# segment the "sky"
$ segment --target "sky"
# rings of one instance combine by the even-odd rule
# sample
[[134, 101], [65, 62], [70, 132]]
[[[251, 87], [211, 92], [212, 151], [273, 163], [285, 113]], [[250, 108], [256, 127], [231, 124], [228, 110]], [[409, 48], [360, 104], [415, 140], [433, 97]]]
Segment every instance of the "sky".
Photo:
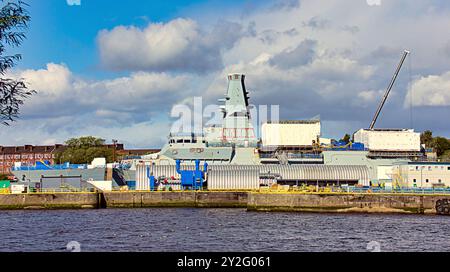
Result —
[[20, 48], [7, 53], [22, 53], [24, 59], [6, 76], [25, 79], [29, 87], [39, 92], [23, 104], [20, 119], [8, 127], [0, 126], [0, 145], [50, 144], [61, 143], [72, 137], [91, 135], [108, 140], [117, 139], [130, 148], [160, 148], [166, 141], [171, 127], [177, 119], [171, 116], [175, 105], [191, 105], [194, 97], [203, 97], [203, 105], [215, 104], [226, 92], [228, 73], [246, 73], [246, 84], [250, 92], [250, 103], [257, 105], [279, 105], [281, 119], [300, 120], [321, 116], [323, 137], [338, 138], [368, 126], [404, 50], [411, 51], [377, 123], [378, 128], [412, 128], [418, 131], [431, 130], [436, 134], [450, 138], [450, 2], [446, 0], [344, 0], [204, 1], [173, 1], [41, 0], [28, 0], [28, 9], [32, 19], [26, 40]]

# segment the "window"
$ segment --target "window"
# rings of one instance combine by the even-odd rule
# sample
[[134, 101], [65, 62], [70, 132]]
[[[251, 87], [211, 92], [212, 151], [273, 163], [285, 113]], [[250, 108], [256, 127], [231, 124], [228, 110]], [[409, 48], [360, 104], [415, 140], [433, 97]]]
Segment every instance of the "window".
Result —
[[415, 183], [418, 181], [415, 179], [412, 181]]
[[442, 180], [440, 179], [437, 181], [440, 183], [442, 183]]
[[429, 183], [429, 179], [426, 179], [426, 183]]

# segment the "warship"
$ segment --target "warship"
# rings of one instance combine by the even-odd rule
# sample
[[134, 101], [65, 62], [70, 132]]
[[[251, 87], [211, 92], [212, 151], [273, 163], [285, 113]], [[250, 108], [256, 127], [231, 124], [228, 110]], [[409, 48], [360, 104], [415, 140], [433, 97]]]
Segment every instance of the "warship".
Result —
[[233, 74], [228, 76], [228, 87], [227, 92], [224, 98], [218, 101], [225, 104], [220, 107], [223, 114], [222, 124], [203, 128], [203, 133], [199, 134], [192, 133], [188, 135], [174, 134], [170, 134], [167, 143], [159, 153], [148, 156], [142, 158], [156, 164], [168, 164], [175, 165], [176, 160], [180, 160], [187, 163], [197, 160], [207, 163], [211, 165], [218, 164], [259, 164], [260, 160], [258, 155], [257, 148], [258, 141], [251, 121], [249, 100], [248, 93], [245, 86], [245, 75], [239, 74]]
[[[143, 163], [157, 165], [175, 165], [177, 160], [181, 160], [185, 164], [194, 164], [196, 160], [213, 165], [219, 164], [246, 165], [257, 165], [261, 163], [257, 148], [258, 142], [251, 119], [248, 93], [245, 86], [245, 74], [229, 74], [228, 79], [228, 88], [225, 97], [218, 101], [224, 104], [220, 107], [223, 116], [221, 125], [215, 125], [203, 128], [203, 133], [199, 134], [192, 133], [188, 135], [178, 134], [169, 134], [168, 140], [159, 153], [153, 154], [112, 166], [112, 177], [118, 186], [126, 185], [126, 181], [135, 180], [136, 164]], [[42, 163], [32, 167], [13, 167], [12, 172], [19, 181], [40, 182], [43, 178], [56, 177], [79, 177], [83, 180], [103, 180], [108, 177], [108, 166], [95, 164], [89, 165], [49, 165]]]

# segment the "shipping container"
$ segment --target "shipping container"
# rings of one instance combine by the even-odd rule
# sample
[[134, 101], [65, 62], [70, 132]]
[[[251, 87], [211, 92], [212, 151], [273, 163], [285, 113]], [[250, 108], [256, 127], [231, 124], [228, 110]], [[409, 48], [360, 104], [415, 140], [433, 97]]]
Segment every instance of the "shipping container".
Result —
[[420, 137], [420, 133], [417, 133], [412, 130], [402, 129], [398, 129], [372, 130], [362, 129], [354, 134], [354, 138], [355, 142], [359, 142], [364, 144], [365, 148], [371, 151], [381, 151], [402, 152], [400, 151], [418, 152], [421, 150]]

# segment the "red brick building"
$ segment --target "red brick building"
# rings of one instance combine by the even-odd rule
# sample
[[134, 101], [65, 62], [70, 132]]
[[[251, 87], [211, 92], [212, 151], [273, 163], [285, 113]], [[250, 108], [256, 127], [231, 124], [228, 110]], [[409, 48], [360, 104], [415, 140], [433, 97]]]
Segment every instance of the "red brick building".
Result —
[[[35, 165], [36, 161], [48, 161], [52, 164], [56, 164], [60, 162], [54, 162], [57, 153], [63, 151], [66, 147], [65, 145], [57, 144], [56, 145], [42, 146], [24, 145], [26, 146], [0, 146], [0, 173], [6, 174], [10, 173], [10, 169], [13, 167], [16, 162], [20, 162], [24, 166], [30, 165], [31, 166]], [[116, 144], [116, 150], [123, 150], [124, 148], [123, 144]], [[114, 148], [114, 144], [105, 145], [109, 148]]]
[[[0, 146], [0, 174], [8, 174], [16, 162], [20, 162], [24, 166], [34, 166], [37, 161], [48, 161], [52, 164], [57, 164], [61, 162], [54, 162], [57, 152], [62, 152], [66, 147], [65, 145], [57, 144], [56, 145], [42, 146], [24, 145], [26, 146]], [[147, 149], [125, 150], [123, 144], [109, 144], [105, 146], [112, 149], [116, 148], [117, 159], [128, 156], [139, 156], [159, 152], [159, 150], [153, 149]]]

